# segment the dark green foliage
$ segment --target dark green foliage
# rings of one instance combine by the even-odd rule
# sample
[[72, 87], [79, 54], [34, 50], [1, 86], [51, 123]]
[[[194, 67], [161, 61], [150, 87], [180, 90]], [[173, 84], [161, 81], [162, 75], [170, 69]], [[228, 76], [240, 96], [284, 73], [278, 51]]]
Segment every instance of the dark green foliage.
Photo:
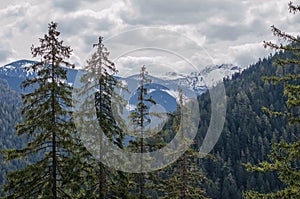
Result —
[[173, 198], [181, 199], [188, 198], [186, 199], [206, 198], [206, 193], [203, 187], [204, 183], [207, 179], [204, 174], [201, 168], [198, 164], [198, 154], [191, 146], [176, 162], [169, 166], [159, 171], [154, 182], [158, 183], [155, 187], [156, 187], [161, 196], [160, 198]]
[[[23, 135], [23, 137], [16, 137], [15, 126], [20, 120], [20, 114], [21, 98], [20, 94], [10, 89], [6, 80], [0, 79], [0, 94], [1, 92], [0, 99], [0, 149], [6, 149], [16, 147], [14, 148], [19, 148], [23, 146], [26, 140]], [[6, 176], [7, 172], [21, 168], [24, 166], [25, 161], [13, 161], [9, 163], [3, 162], [2, 156], [0, 153], [0, 163], [1, 161], [0, 168], [0, 197], [3, 194], [1, 190], [2, 185], [6, 182]]]
[[[274, 85], [268, 82], [263, 81], [261, 77], [268, 76], [273, 76], [278, 74], [282, 71], [279, 66], [272, 67], [272, 64], [275, 59], [273, 55], [258, 61], [240, 74], [233, 75], [233, 79], [224, 81], [227, 98], [227, 111], [225, 124], [221, 136], [211, 153], [216, 159], [202, 159], [200, 164], [210, 182], [205, 186], [208, 196], [214, 198], [242, 198], [242, 191], [254, 189], [260, 192], [269, 192], [281, 189], [284, 185], [279, 181], [277, 173], [249, 173], [242, 164], [248, 162], [255, 164], [267, 159], [267, 155], [271, 150], [271, 143], [283, 140], [291, 141], [295, 141], [295, 135], [299, 136], [298, 128], [287, 125], [287, 119], [279, 117], [272, 117], [266, 112], [262, 110], [262, 107], [272, 107], [272, 110], [284, 112], [288, 110], [283, 97], [283, 85]], [[210, 115], [210, 99], [209, 92], [199, 97], [200, 111], [200, 124], [196, 141], [197, 146], [200, 146], [208, 128]], [[287, 54], [280, 52], [275, 57], [284, 58]], [[287, 72], [295, 69], [289, 68]]]
[[[204, 181], [207, 180], [198, 164], [198, 159], [199, 153], [195, 151], [194, 145], [193, 145], [187, 149], [178, 160], [169, 166], [159, 171], [159, 178], [157, 178], [157, 185], [158, 189], [161, 193], [161, 198], [188, 199], [205, 198], [205, 191], [203, 188]], [[183, 145], [187, 143], [192, 143], [194, 142], [188, 138], [184, 135], [184, 131], [180, 130], [181, 115], [181, 109], [183, 109], [183, 96], [182, 91], [183, 90], [179, 89], [179, 102], [177, 110], [172, 119], [173, 125], [168, 127], [168, 130], [173, 131], [179, 134], [179, 138], [180, 142], [176, 145]], [[177, 151], [171, 151], [165, 156], [172, 156]], [[180, 149], [180, 146], [176, 147]]]
[[[142, 66], [140, 73], [139, 85], [137, 89], [138, 99], [138, 103], [134, 111], [130, 113], [129, 117], [130, 117], [131, 120], [134, 127], [134, 131], [135, 131], [139, 132], [140, 136], [137, 140], [133, 141], [132, 140], [131, 147], [136, 151], [137, 151], [142, 154], [149, 151], [143, 137], [146, 129], [147, 123], [148, 125], [151, 121], [149, 117], [150, 114], [149, 109], [150, 109], [149, 104], [156, 104], [156, 103], [148, 93], [148, 90], [145, 85], [151, 83], [151, 79], [147, 78], [147, 74], [146, 67]], [[141, 160], [138, 160], [140, 165], [140, 169], [141, 169], [139, 174], [134, 174], [136, 175], [138, 179], [137, 183], [138, 189], [138, 198], [142, 199], [146, 197], [147, 197], [146, 190], [145, 192], [146, 174], [142, 172], [146, 164], [143, 160], [143, 156], [141, 156]]]
[[76, 171], [76, 153], [78, 152], [77, 143], [73, 138], [74, 126], [71, 120], [71, 87], [66, 84], [66, 70], [61, 67], [62, 65], [71, 66], [65, 60], [69, 58], [72, 51], [69, 47], [63, 46], [63, 42], [57, 37], [61, 34], [57, 31], [57, 24], [52, 22], [49, 25], [48, 34], [41, 38], [39, 47], [32, 47], [32, 53], [33, 57], [41, 57], [41, 61], [35, 64], [26, 67], [26, 70], [33, 70], [37, 72], [37, 76], [31, 79], [26, 79], [22, 85], [25, 88], [35, 86], [34, 92], [22, 95], [23, 102], [22, 113], [23, 116], [22, 123], [17, 126], [17, 131], [19, 136], [25, 135], [29, 140], [25, 147], [21, 149], [8, 149], [3, 152], [5, 160], [25, 159], [35, 155], [40, 158], [35, 159], [34, 163], [26, 165], [24, 169], [11, 172], [8, 175], [8, 182], [4, 189], [7, 194], [7, 198], [69, 198], [78, 191], [76, 187], [77, 181], [74, 179]]
[[[286, 56], [284, 57], [276, 57], [274, 65], [281, 68], [282, 73], [275, 76], [269, 76], [264, 78], [266, 81], [284, 86], [283, 94], [286, 101], [287, 110], [283, 111], [272, 107], [263, 109], [275, 117], [280, 116], [287, 118], [290, 124], [299, 131], [300, 114], [300, 72], [299, 68], [300, 62], [299, 58], [300, 58], [299, 50], [300, 42], [299, 38], [293, 36], [283, 32], [272, 25], [272, 33], [280, 39], [285, 40], [288, 44], [286, 45], [282, 44], [278, 45], [271, 42], [265, 42], [265, 47], [269, 47], [276, 50], [284, 51]], [[258, 191], [249, 191], [245, 193], [245, 198], [268, 198], [293, 199], [300, 198], [300, 143], [299, 134], [294, 134], [290, 130], [289, 134], [294, 137], [293, 142], [289, 140], [285, 140], [278, 143], [274, 144], [268, 161], [260, 162], [258, 166], [252, 166], [251, 164], [247, 164], [247, 169], [251, 171], [266, 172], [274, 172], [278, 173], [280, 181], [284, 183], [285, 186], [279, 190], [267, 193], [264, 191], [256, 192]], [[289, 5], [290, 11], [296, 12], [300, 11], [299, 6], [294, 6], [291, 2]]]
[[[95, 44], [96, 50], [92, 55], [90, 59], [87, 60], [87, 64], [84, 68], [84, 73], [80, 81], [84, 84], [79, 90], [79, 95], [85, 97], [92, 94], [91, 98], [87, 97], [83, 104], [90, 104], [94, 105], [84, 110], [84, 115], [88, 117], [92, 120], [96, 120], [104, 134], [97, 132], [93, 135], [99, 142], [94, 144], [98, 159], [88, 154], [90, 161], [83, 173], [86, 179], [86, 185], [84, 197], [87, 198], [124, 198], [129, 197], [129, 179], [127, 174], [109, 168], [101, 162], [101, 158], [105, 156], [104, 151], [104, 136], [108, 137], [109, 141], [115, 143], [118, 147], [122, 148], [123, 134], [121, 130], [118, 126], [112, 114], [112, 97], [118, 98], [114, 90], [118, 83], [115, 77], [117, 70], [113, 62], [109, 60], [109, 52], [104, 45], [101, 37], [99, 37], [99, 42]], [[89, 129], [89, 121], [82, 123], [84, 129]], [[96, 117], [94, 118], [90, 115], [94, 112], [95, 108]], [[91, 132], [85, 132], [88, 134]], [[92, 136], [91, 134], [86, 136]]]

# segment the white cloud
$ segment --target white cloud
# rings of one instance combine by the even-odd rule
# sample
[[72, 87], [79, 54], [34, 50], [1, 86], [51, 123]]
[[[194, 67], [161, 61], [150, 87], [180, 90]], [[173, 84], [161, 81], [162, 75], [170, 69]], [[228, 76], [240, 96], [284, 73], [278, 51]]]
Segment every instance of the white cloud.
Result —
[[[188, 71], [185, 61], [181, 58], [186, 58], [197, 67], [213, 64], [230, 63], [246, 66], [256, 61], [270, 52], [262, 48], [261, 41], [274, 39], [269, 26], [274, 25], [288, 32], [296, 34], [300, 31], [300, 21], [296, 15], [288, 14], [287, 0], [273, 0], [269, 1], [251, 0], [226, 0], [222, 1], [216, 0], [192, 0], [188, 1], [182, 0], [165, 1], [157, 0], [119, 0], [115, 1], [105, 0], [100, 1], [94, 0], [81, 1], [77, 0], [61, 1], [57, 0], [49, 1], [27, 0], [21, 2], [17, 0], [2, 0], [0, 7], [0, 23], [1, 27], [0, 34], [1, 39], [0, 60], [0, 65], [8, 64], [7, 62], [24, 58], [31, 59], [30, 48], [32, 44], [38, 45], [38, 38], [43, 36], [47, 31], [47, 24], [52, 20], [59, 23], [58, 29], [62, 32], [62, 39], [74, 49], [74, 55], [71, 60], [82, 64], [88, 53], [100, 35], [104, 36], [106, 45], [111, 52], [111, 59], [116, 58], [130, 50], [146, 47], [154, 47], [168, 51], [162, 51], [161, 55], [148, 51], [138, 54], [128, 54], [128, 58], [122, 57], [122, 62], [129, 64], [150, 64], [163, 65]], [[160, 28], [160, 32], [151, 30], [123, 32], [136, 28], [150, 27]], [[169, 52], [173, 52], [183, 57], [175, 58]], [[178, 32], [177, 34], [168, 32], [169, 30]]]
[[229, 53], [233, 55], [234, 59], [234, 62], [238, 64], [237, 65], [247, 66], [247, 64], [251, 64], [257, 61], [257, 57], [268, 55], [266, 54], [270, 52], [268, 51], [263, 48], [263, 43], [262, 42], [258, 43], [247, 43], [242, 45], [232, 46], [229, 49]]

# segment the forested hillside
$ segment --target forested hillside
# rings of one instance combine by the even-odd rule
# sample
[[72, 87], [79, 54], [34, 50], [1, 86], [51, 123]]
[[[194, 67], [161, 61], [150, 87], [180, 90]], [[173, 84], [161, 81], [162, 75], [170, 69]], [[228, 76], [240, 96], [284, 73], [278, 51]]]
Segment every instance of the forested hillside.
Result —
[[[294, 141], [298, 132], [296, 127], [287, 126], [287, 121], [280, 117], [276, 118], [270, 116], [262, 110], [263, 106], [271, 107], [271, 109], [282, 111], [286, 109], [283, 94], [283, 86], [271, 84], [262, 80], [262, 76], [270, 76], [294, 70], [293, 68], [282, 68], [278, 66], [272, 66], [275, 57], [271, 56], [269, 58], [260, 60], [255, 64], [251, 66], [240, 74], [234, 75], [232, 79], [225, 80], [225, 84], [228, 104], [227, 109], [226, 122], [221, 136], [212, 153], [215, 158], [211, 159], [203, 159], [199, 160], [199, 166], [202, 167], [209, 181], [206, 186], [206, 190], [208, 195], [213, 198], [241, 198], [242, 191], [253, 189], [263, 192], [267, 192], [277, 190], [282, 186], [275, 174], [271, 173], [251, 173], [247, 172], [243, 164], [248, 162], [256, 164], [262, 160], [266, 160], [271, 148], [271, 143], [284, 139]], [[17, 138], [14, 126], [20, 119], [20, 94], [10, 89], [5, 80], [0, 80], [0, 138], [1, 148], [9, 148], [21, 145], [22, 139]], [[201, 145], [201, 141], [206, 132], [210, 118], [210, 103], [209, 92], [199, 97], [201, 119], [199, 127], [199, 134], [197, 138], [197, 144]], [[3, 184], [4, 176], [8, 169], [14, 169], [16, 166], [16, 161], [12, 164], [1, 164], [1, 168], [0, 183]], [[282, 53], [281, 57], [287, 56]]]
[[[272, 55], [259, 61], [242, 72], [242, 74], [237, 74], [230, 80], [226, 80], [225, 84], [227, 96], [227, 112], [225, 125], [221, 136], [212, 153], [216, 159], [202, 160], [200, 164], [206, 172], [206, 176], [212, 181], [207, 186], [207, 192], [210, 197], [215, 198], [229, 199], [241, 198], [242, 192], [246, 190], [254, 189], [260, 192], [266, 192], [275, 191], [282, 186], [275, 173], [253, 173], [247, 172], [243, 164], [248, 162], [255, 164], [263, 160], [267, 160], [267, 155], [270, 151], [272, 143], [282, 140], [291, 141], [295, 141], [297, 133], [299, 137], [299, 131], [296, 127], [288, 126], [287, 120], [282, 117], [272, 117], [261, 109], [265, 106], [277, 111], [283, 111], [287, 109], [283, 95], [283, 85], [279, 84], [275, 85], [262, 80], [262, 76], [269, 76], [280, 75], [287, 72], [292, 72], [297, 69], [294, 67], [284, 68], [272, 65], [275, 59]], [[201, 135], [205, 134], [209, 122], [210, 110], [210, 104], [209, 93], [199, 97], [200, 105], [200, 109], [202, 114], [197, 143], [201, 144]], [[288, 55], [281, 53], [275, 55], [283, 58]]]
[[[19, 147], [23, 144], [23, 140], [16, 135], [15, 126], [20, 120], [20, 109], [21, 103], [20, 105], [21, 99], [20, 94], [10, 89], [6, 80], [0, 79], [0, 148], [3, 149], [8, 148]], [[1, 164], [0, 165], [0, 184], [2, 185], [5, 180], [5, 175], [10, 169], [20, 168], [20, 162], [6, 163], [2, 162], [2, 158], [0, 157]]]

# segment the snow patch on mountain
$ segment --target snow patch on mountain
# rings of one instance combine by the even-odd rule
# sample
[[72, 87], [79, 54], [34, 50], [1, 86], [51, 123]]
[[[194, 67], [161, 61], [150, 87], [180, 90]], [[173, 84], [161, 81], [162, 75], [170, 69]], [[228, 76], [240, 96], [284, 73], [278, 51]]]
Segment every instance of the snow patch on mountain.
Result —
[[177, 74], [176, 72], [167, 72], [158, 77], [165, 80], [173, 80], [185, 78], [185, 76], [181, 74]]
[[178, 91], [166, 89], [162, 89], [162, 91], [168, 93], [168, 94], [176, 99], [178, 98]]
[[[149, 88], [151, 93], [156, 90], [160, 90], [166, 92], [173, 97], [178, 95], [177, 91], [178, 87], [184, 86], [188, 87], [194, 91], [196, 95], [200, 95], [205, 92], [209, 88], [215, 85], [220, 82], [225, 78], [231, 78], [233, 74], [241, 72], [242, 68], [238, 66], [230, 64], [224, 64], [220, 65], [209, 66], [199, 71], [197, 71], [187, 74], [181, 74], [174, 72], [168, 72], [156, 77], [151, 76], [151, 74], [147, 75], [152, 81], [152, 85], [155, 82], [156, 86]], [[37, 75], [32, 69], [28, 69], [28, 67], [38, 62], [28, 60], [20, 60], [0, 67], [0, 75], [2, 76], [18, 78], [21, 80], [33, 77]], [[125, 78], [121, 78], [121, 82], [123, 86], [127, 86], [132, 87], [132, 84], [138, 85], [133, 82], [138, 82], [140, 78], [138, 74]], [[71, 85], [74, 81], [78, 70], [68, 69], [68, 84]], [[157, 85], [163, 85], [165, 88], [158, 86]]]
[[5, 65], [1, 67], [0, 68], [0, 74], [5, 75], [12, 77], [33, 77], [35, 74], [33, 70], [32, 69], [28, 70], [24, 69], [36, 63], [35, 61], [25, 60], [18, 60], [20, 61], [13, 62], [9, 64]]

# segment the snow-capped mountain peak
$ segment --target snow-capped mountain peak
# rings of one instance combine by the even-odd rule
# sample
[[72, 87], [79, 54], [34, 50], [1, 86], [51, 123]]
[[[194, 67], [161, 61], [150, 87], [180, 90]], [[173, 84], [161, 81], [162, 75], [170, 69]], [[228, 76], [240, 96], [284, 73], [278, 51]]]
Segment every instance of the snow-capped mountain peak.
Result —
[[5, 75], [13, 77], [30, 77], [35, 75], [33, 70], [25, 70], [25, 68], [36, 63], [35, 61], [27, 60], [23, 59], [25, 60], [21, 60], [13, 62], [9, 64], [5, 65], [1, 67], [0, 68], [0, 73], [1, 75]]
[[[36, 63], [38, 63], [36, 61], [21, 59], [23, 60], [16, 61], [5, 65], [1, 67], [0, 68], [0, 78], [5, 79], [9, 82], [8, 83], [12, 89], [23, 92], [23, 90], [21, 90], [20, 86], [23, 80], [34, 77], [37, 75], [33, 70], [34, 69], [28, 69], [27, 67]], [[77, 75], [77, 70], [73, 69], [67, 69], [68, 83], [70, 86], [75, 81], [76, 73]]]
[[[167, 72], [158, 77], [153, 77], [149, 75], [150, 78], [156, 82], [169, 85], [181, 85], [188, 86], [198, 95], [199, 95], [206, 91], [208, 87], [214, 86], [214, 85], [223, 80], [223, 78], [231, 78], [233, 74], [241, 72], [242, 68], [238, 66], [230, 64], [224, 64], [220, 65], [217, 65], [205, 67], [204, 69], [187, 74], [181, 74], [174, 72]], [[0, 67], [0, 78], [7, 79], [9, 83], [11, 83], [16, 90], [20, 90], [19, 84], [27, 77], [33, 77], [36, 75], [33, 70], [25, 70], [26, 66], [29, 66], [37, 62], [28, 60], [27, 60], [23, 59], [23, 60], [16, 61], [6, 65]], [[68, 83], [73, 83], [77, 74], [77, 70], [73, 69], [68, 69]], [[139, 75], [137, 74], [130, 77], [132, 79], [139, 80]]]

